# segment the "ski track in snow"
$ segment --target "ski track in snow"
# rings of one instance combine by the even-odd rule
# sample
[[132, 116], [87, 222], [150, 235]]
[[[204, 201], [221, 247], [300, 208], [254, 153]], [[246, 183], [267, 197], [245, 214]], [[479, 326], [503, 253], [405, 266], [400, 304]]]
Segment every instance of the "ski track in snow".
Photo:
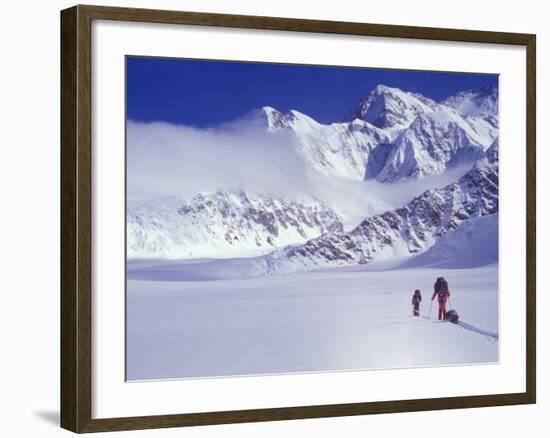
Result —
[[466, 330], [472, 331], [488, 337], [498, 341], [498, 333], [493, 332], [481, 329], [473, 325], [463, 321], [460, 321], [456, 324]]

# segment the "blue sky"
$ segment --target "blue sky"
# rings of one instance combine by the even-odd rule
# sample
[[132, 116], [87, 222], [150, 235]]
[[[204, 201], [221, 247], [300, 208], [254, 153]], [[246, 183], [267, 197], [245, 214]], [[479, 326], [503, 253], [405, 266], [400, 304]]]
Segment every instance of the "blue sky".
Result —
[[283, 112], [294, 109], [307, 114], [321, 122], [328, 123], [344, 119], [355, 105], [377, 85], [382, 84], [420, 93], [435, 100], [441, 100], [459, 91], [495, 84], [499, 80], [495, 75], [359, 68], [217, 61], [162, 58], [127, 57], [127, 118], [138, 122], [161, 121], [202, 128], [234, 120], [245, 115], [251, 111], [269, 105]]

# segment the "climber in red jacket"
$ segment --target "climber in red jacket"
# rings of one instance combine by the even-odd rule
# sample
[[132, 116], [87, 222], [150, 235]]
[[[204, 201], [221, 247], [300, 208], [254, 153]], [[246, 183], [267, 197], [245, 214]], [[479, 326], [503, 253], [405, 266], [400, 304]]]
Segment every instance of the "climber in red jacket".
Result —
[[450, 296], [450, 292], [446, 280], [442, 277], [438, 277], [434, 285], [434, 292], [432, 296], [432, 302], [437, 296], [438, 300], [439, 306], [438, 320], [444, 320], [446, 313], [446, 303]]

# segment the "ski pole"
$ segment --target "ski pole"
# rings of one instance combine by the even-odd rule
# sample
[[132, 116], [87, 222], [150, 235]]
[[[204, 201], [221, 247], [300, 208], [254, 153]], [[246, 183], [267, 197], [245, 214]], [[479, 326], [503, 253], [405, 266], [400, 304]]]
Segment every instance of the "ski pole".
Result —
[[431, 300], [430, 305], [429, 315], [429, 319], [431, 319], [431, 314], [433, 302], [433, 300]]

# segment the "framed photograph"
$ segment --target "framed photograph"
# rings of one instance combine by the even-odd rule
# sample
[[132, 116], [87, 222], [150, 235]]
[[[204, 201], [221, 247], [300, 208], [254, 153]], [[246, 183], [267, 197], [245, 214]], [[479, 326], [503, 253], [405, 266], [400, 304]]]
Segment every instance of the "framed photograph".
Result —
[[510, 33], [88, 6], [76, 6], [61, 12], [61, 426], [76, 433], [536, 403], [535, 240], [535, 35]]

